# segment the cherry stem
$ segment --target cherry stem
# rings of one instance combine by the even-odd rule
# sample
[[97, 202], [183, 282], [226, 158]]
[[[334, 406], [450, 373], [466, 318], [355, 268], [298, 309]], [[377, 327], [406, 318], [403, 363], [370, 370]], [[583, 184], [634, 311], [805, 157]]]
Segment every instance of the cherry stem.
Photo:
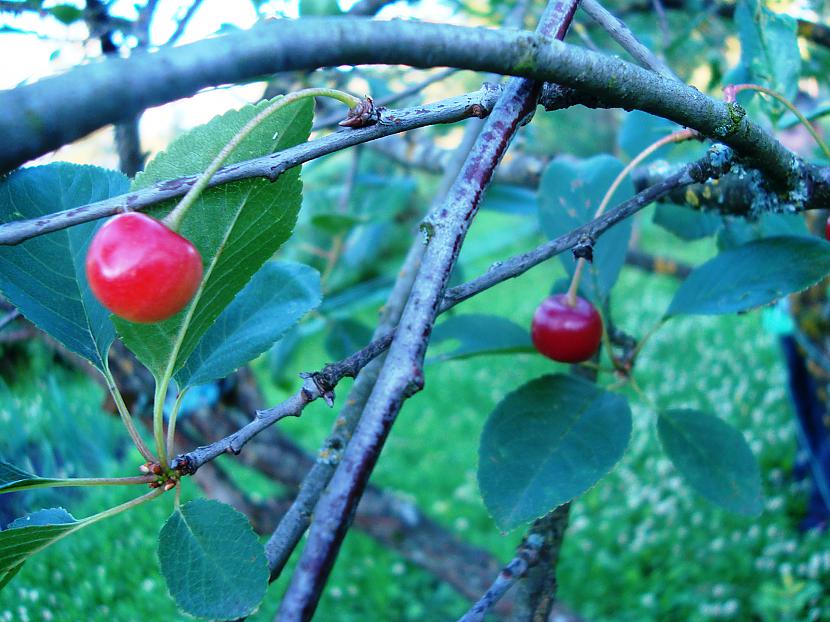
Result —
[[157, 382], [155, 390], [153, 424], [154, 438], [160, 464], [164, 469], [169, 468], [168, 456], [165, 443], [164, 430], [164, 406], [169, 380], [165, 382]]
[[131, 415], [115, 382], [108, 365], [105, 365], [105, 369], [103, 373], [109, 391], [113, 399], [122, 421], [135, 446], [144, 459], [150, 462], [156, 462], [157, 458], [145, 443], [137, 429]]
[[45, 488], [76, 487], [99, 486], [110, 486], [149, 484], [159, 478], [154, 475], [144, 475], [139, 476], [116, 478], [69, 478], [39, 482], [14, 489], [14, 491], [19, 490], [29, 490]]
[[791, 111], [808, 131], [822, 151], [827, 159], [830, 160], [830, 149], [806, 117], [800, 112], [796, 106], [783, 95], [776, 91], [756, 84], [745, 83], [743, 84], [730, 85], [724, 88], [725, 97], [726, 101], [731, 103], [735, 101], [735, 97], [740, 91], [751, 90], [756, 91], [772, 97], [781, 103]]
[[177, 417], [183, 399], [189, 388], [188, 386], [183, 390], [179, 391], [168, 421], [167, 438], [167, 455], [173, 455], [174, 442]]
[[329, 97], [342, 102], [352, 109], [360, 103], [360, 99], [348, 93], [334, 89], [324, 88], [310, 88], [294, 92], [277, 99], [257, 114], [227, 143], [178, 204], [162, 221], [172, 230], [177, 231], [184, 216], [202, 192], [208, 185], [213, 176], [242, 141], [258, 126], [272, 114], [285, 107], [300, 100], [311, 97]]
[[[698, 131], [685, 129], [670, 134], [656, 141], [644, 149], [627, 164], [614, 180], [606, 192], [599, 206], [594, 215], [594, 219], [599, 218], [604, 213], [614, 194], [628, 174], [644, 160], [658, 149], [668, 144], [681, 142], [699, 137]], [[577, 293], [587, 259], [579, 258], [567, 294], [566, 302], [570, 306], [575, 306]]]

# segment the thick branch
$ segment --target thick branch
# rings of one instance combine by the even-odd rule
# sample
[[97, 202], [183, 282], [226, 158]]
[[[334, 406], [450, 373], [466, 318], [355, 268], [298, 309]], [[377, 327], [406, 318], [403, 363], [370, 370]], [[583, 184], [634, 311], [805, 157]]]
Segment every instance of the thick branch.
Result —
[[196, 93], [200, 88], [241, 81], [274, 72], [363, 63], [404, 64], [418, 67], [447, 66], [515, 75], [565, 85], [611, 101], [617, 106], [639, 109], [664, 117], [730, 145], [782, 183], [790, 178], [793, 155], [762, 129], [747, 119], [739, 107], [719, 102], [690, 87], [618, 59], [601, 55], [556, 41], [544, 35], [508, 30], [499, 31], [426, 23], [322, 18], [298, 20], [277, 20], [259, 25], [247, 32], [235, 33], [180, 47], [77, 67], [65, 74], [0, 93], [0, 132], [7, 146], [0, 155], [0, 170], [7, 170], [107, 124], [126, 119], [141, 110]]
[[[536, 108], [539, 89], [531, 80], [512, 79], [508, 82], [442, 206], [432, 210], [423, 225], [428, 240], [419, 271], [378, 379], [365, 407], [359, 424], [328, 487], [316, 507], [306, 546], [278, 611], [277, 618], [286, 622], [308, 620], [312, 617], [355, 510], [397, 415], [405, 399], [423, 387], [423, 359], [444, 290], [484, 191], [491, 179], [493, 172], [518, 128]], [[541, 18], [537, 33], [563, 39], [579, 0], [550, 4]]]

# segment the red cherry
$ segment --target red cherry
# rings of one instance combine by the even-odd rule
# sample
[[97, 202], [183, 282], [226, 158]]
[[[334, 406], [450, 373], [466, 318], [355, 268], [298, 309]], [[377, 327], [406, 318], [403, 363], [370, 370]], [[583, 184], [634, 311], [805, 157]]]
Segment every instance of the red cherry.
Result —
[[549, 297], [542, 301], [535, 313], [532, 321], [531, 336], [535, 347], [542, 354], [556, 361], [570, 363], [578, 363], [589, 359], [598, 351], [603, 331], [602, 319], [592, 304], [581, 297], [576, 297], [574, 306], [569, 306], [567, 294], [557, 294]]
[[828, 218], [825, 225], [825, 238], [830, 241], [830, 217], [828, 217]]
[[199, 286], [203, 272], [201, 256], [190, 241], [171, 230], [160, 221], [138, 212], [130, 212], [113, 217], [95, 235], [89, 247], [86, 260], [86, 271], [91, 289], [102, 305], [117, 315], [132, 322], [151, 323], [167, 319], [180, 311], [189, 303]]

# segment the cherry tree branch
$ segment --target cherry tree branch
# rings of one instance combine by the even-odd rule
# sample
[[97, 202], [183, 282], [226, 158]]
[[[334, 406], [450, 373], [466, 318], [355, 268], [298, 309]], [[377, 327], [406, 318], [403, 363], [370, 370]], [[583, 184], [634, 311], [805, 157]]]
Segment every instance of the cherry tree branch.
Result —
[[523, 540], [517, 550], [516, 556], [502, 568], [496, 579], [482, 597], [457, 622], [483, 622], [488, 611], [493, 608], [509, 589], [526, 573], [529, 568], [537, 563], [539, 559], [539, 553], [544, 543], [544, 539], [540, 534], [530, 533]]
[[277, 20], [260, 24], [246, 32], [234, 33], [187, 45], [78, 67], [66, 73], [0, 93], [0, 132], [7, 146], [0, 155], [0, 170], [8, 170], [109, 123], [125, 119], [141, 110], [196, 93], [200, 88], [241, 81], [274, 72], [363, 63], [405, 64], [417, 67], [447, 66], [512, 75], [556, 83], [606, 98], [612, 105], [642, 110], [672, 120], [731, 146], [783, 185], [793, 174], [793, 155], [770, 135], [747, 118], [740, 107], [715, 100], [690, 87], [624, 61], [555, 41], [544, 35], [511, 30], [493, 30], [417, 22], [367, 20], [362, 18], [311, 18], [300, 20]]
[[[368, 480], [403, 402], [423, 387], [423, 359], [442, 296], [470, 225], [493, 172], [518, 128], [535, 110], [540, 88], [531, 80], [511, 79], [506, 84], [503, 92], [442, 204], [431, 211], [421, 226], [428, 238], [421, 265], [377, 381], [367, 402], [357, 428], [344, 453], [341, 462], [316, 507], [307, 542], [276, 616], [286, 622], [309, 620], [313, 615], [324, 586]], [[579, 0], [550, 3], [536, 28], [539, 34], [563, 39]]]
[[[573, 247], [586, 239], [596, 240], [609, 229], [675, 189], [722, 175], [729, 168], [731, 158], [711, 149], [709, 154], [701, 159], [686, 165], [676, 172], [583, 226], [543, 244], [532, 250], [494, 264], [486, 273], [470, 281], [446, 290], [437, 308], [439, 313], [443, 313], [460, 303], [508, 279], [518, 277], [533, 267]], [[224, 453], [238, 454], [246, 443], [257, 434], [285, 417], [300, 415], [307, 404], [321, 397], [334, 401], [334, 388], [343, 377], [352, 377], [391, 345], [395, 331], [391, 328], [376, 337], [367, 346], [338, 362], [326, 365], [321, 371], [306, 374], [302, 388], [278, 406], [257, 412], [255, 419], [236, 432], [209, 445], [197, 448], [174, 459], [172, 466], [183, 473], [194, 473], [200, 466]], [[408, 273], [413, 269], [410, 264], [404, 271]]]

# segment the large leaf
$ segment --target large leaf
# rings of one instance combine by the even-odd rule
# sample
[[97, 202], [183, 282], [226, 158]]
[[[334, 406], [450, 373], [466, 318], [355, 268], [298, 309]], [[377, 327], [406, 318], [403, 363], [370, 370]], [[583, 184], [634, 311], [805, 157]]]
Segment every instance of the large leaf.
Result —
[[[205, 265], [204, 279], [191, 304], [182, 312], [167, 320], [156, 324], [133, 324], [116, 318], [116, 326], [125, 343], [152, 372], [158, 378], [169, 376], [182, 367], [212, 323], [256, 272], [291, 235], [301, 203], [301, 185], [298, 167], [282, 174], [274, 184], [264, 179], [244, 180], [205, 191], [184, 218], [180, 232], [192, 241], [201, 254]], [[242, 126], [269, 102], [262, 102], [218, 117], [174, 141], [167, 151], [156, 157], [133, 185], [139, 189], [157, 181], [203, 172], [215, 155]], [[230, 156], [229, 163], [252, 158], [285, 148], [306, 140], [310, 129], [311, 103], [305, 100], [281, 110], [251, 133]], [[175, 202], [168, 202], [152, 213], [160, 217], [172, 208]]]
[[653, 218], [653, 222], [667, 230], [683, 240], [694, 240], [710, 236], [719, 230], [722, 225], [722, 219], [719, 213], [714, 211], [695, 210], [687, 207], [665, 203], [661, 203], [656, 206]]
[[710, 315], [743, 311], [770, 303], [788, 294], [802, 290], [816, 283], [830, 272], [830, 243], [816, 237], [778, 236], [755, 241], [724, 251], [694, 270], [678, 289], [666, 313], [666, 317], [684, 314]]
[[319, 304], [321, 299], [319, 275], [316, 270], [302, 264], [290, 262], [269, 262], [258, 272], [222, 313], [204, 335], [183, 366], [174, 376], [180, 388], [209, 382], [215, 379], [225, 377], [269, 348], [308, 312]]
[[550, 375], [533, 380], [507, 396], [490, 415], [482, 433], [479, 457], [478, 480], [485, 504], [501, 529], [507, 530], [537, 518], [589, 489], [619, 461], [628, 443], [632, 425], [630, 410], [623, 396], [607, 392], [587, 381], [574, 376]]
[[265, 594], [269, 573], [263, 547], [244, 515], [227, 505], [216, 501], [203, 499], [190, 502], [176, 509], [160, 531], [158, 553], [162, 572], [166, 580], [169, 591], [180, 608], [191, 615], [224, 620], [247, 616], [258, 606]]
[[791, 16], [774, 12], [764, 7], [762, 0], [739, 0], [736, 5], [735, 20], [741, 45], [741, 61], [751, 77], [750, 81], [770, 88], [781, 93], [791, 101], [796, 95], [801, 65], [801, 58], [797, 40], [797, 20]]
[[46, 487], [63, 480], [42, 478], [27, 472], [7, 462], [0, 460], [0, 494], [8, 492], [12, 492], [29, 489]]
[[723, 228], [718, 232], [717, 243], [720, 250], [742, 245], [751, 241], [767, 237], [783, 236], [787, 235], [796, 236], [807, 236], [811, 235], [802, 214], [768, 213], [763, 214], [758, 218], [752, 221], [739, 217], [725, 218]]
[[454, 316], [435, 327], [431, 342], [435, 344], [454, 339], [459, 343], [453, 350], [439, 355], [432, 360], [445, 361], [455, 359], [461, 359], [484, 354], [505, 354], [521, 352], [534, 352], [528, 331], [503, 317], [480, 314], [469, 314]]
[[[611, 156], [603, 154], [584, 160], [558, 158], [552, 161], [543, 174], [539, 189], [540, 223], [545, 234], [552, 239], [562, 235], [592, 220], [602, 198], [623, 167], [619, 161]], [[594, 260], [592, 266], [600, 291], [595, 291], [593, 278], [585, 279], [587, 288], [595, 299], [605, 297], [615, 282], [624, 263], [631, 227], [631, 219], [626, 219], [602, 235], [594, 247]], [[633, 186], [627, 177], [616, 191], [609, 205], [610, 208], [633, 195]], [[575, 261], [571, 253], [562, 253], [560, 257], [566, 269], [572, 274], [575, 267]]]
[[[87, 359], [100, 370], [104, 368], [107, 352], [114, 337], [114, 330], [107, 311], [97, 301], [89, 288], [85, 273], [85, 260], [87, 247], [99, 223], [86, 223], [27, 240], [18, 246], [0, 247], [0, 290], [26, 317], [69, 349]], [[46, 166], [19, 169], [0, 181], [0, 222], [39, 217], [51, 213], [69, 209], [127, 192], [130, 181], [122, 174], [95, 167], [61, 163]]]
[[762, 509], [760, 468], [741, 433], [715, 416], [692, 410], [670, 410], [658, 414], [658, 434], [664, 449], [674, 464], [693, 488], [708, 500], [731, 511], [752, 516], [758, 515]]
[[4, 587], [20, 569], [26, 560], [51, 544], [57, 541], [83, 526], [84, 521], [77, 521], [67, 512], [61, 508], [52, 508], [38, 511], [14, 521], [4, 530], [0, 532], [0, 588]]

